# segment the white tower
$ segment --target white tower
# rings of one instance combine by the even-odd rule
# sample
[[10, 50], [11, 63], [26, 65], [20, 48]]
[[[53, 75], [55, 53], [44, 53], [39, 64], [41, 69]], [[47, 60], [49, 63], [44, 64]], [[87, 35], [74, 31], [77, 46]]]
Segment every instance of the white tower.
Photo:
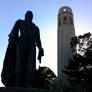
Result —
[[66, 80], [66, 78], [65, 74], [61, 71], [66, 68], [63, 67], [67, 66], [68, 63], [70, 58], [71, 58], [72, 54], [70, 46], [70, 42], [71, 38], [75, 36], [75, 31], [74, 27], [73, 14], [71, 8], [67, 7], [63, 7], [61, 8], [60, 9], [58, 15], [58, 37], [57, 35], [58, 39], [57, 37], [58, 41], [57, 40], [58, 44], [57, 42], [58, 46], [58, 56], [57, 54], [58, 58], [58, 65], [57, 63], [58, 67], [58, 78], [63, 79], [61, 80]]

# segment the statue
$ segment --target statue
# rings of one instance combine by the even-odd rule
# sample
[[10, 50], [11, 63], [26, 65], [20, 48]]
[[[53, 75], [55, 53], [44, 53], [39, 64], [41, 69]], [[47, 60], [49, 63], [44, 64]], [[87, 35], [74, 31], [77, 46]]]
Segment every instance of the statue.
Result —
[[9, 35], [9, 43], [6, 54], [4, 61], [3, 68], [1, 76], [2, 81], [5, 86], [9, 86], [24, 87], [33, 87], [35, 83], [36, 63], [36, 46], [37, 46], [39, 50], [38, 59], [41, 64], [41, 57], [44, 56], [44, 52], [42, 47], [41, 44], [39, 28], [32, 22], [33, 17], [33, 13], [31, 11], [27, 11], [25, 15], [25, 20], [20, 20], [16, 21], [16, 22], [10, 34]]

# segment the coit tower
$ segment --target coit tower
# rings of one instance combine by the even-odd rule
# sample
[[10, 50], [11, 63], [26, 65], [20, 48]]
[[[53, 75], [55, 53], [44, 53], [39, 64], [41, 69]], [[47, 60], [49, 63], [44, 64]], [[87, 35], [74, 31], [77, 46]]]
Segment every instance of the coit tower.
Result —
[[72, 11], [70, 7], [65, 7], [67, 6], [60, 8], [58, 15], [58, 28], [57, 37], [58, 51], [57, 49], [58, 53], [57, 51], [58, 56], [57, 54], [58, 58], [57, 56], [58, 62], [57, 66], [58, 68], [58, 78], [62, 79], [63, 80], [67, 80], [64, 78], [66, 78], [65, 74], [61, 71], [65, 69], [65, 66], [67, 66], [70, 58], [72, 57], [72, 52], [70, 46], [70, 42], [71, 38], [75, 36], [75, 31], [74, 26], [73, 15]]

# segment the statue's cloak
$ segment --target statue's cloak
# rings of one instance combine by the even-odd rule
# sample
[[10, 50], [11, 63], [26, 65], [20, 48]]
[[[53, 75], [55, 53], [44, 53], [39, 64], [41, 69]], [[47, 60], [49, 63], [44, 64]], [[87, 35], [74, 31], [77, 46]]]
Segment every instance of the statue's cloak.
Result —
[[2, 83], [6, 86], [10, 86], [8, 87], [14, 86], [15, 80], [15, 72], [16, 58], [16, 42], [12, 43], [9, 43], [7, 49], [6, 54], [4, 59], [2, 72], [1, 75], [1, 79]]

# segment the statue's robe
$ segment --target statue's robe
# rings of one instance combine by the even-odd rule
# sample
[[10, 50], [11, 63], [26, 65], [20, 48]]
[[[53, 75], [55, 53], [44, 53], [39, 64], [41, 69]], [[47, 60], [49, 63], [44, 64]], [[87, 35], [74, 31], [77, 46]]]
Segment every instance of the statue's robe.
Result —
[[4, 59], [2, 72], [1, 75], [1, 79], [2, 83], [6, 86], [14, 86], [15, 80], [15, 72], [16, 58], [16, 42], [12, 43], [9, 43], [7, 49], [6, 54]]

